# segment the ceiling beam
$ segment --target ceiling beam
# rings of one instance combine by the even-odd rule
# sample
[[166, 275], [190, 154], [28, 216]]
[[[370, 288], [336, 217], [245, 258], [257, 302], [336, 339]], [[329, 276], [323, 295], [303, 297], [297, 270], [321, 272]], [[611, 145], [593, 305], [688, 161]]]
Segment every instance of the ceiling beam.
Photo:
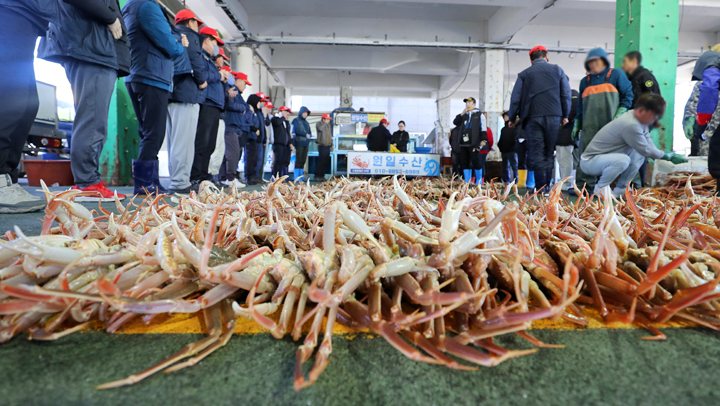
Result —
[[553, 5], [558, 0], [531, 0], [526, 7], [522, 8], [514, 7], [503, 7], [496, 12], [490, 20], [488, 26], [488, 37], [487, 42], [494, 43], [505, 43], [511, 39], [518, 31], [528, 24], [531, 20], [545, 9]]

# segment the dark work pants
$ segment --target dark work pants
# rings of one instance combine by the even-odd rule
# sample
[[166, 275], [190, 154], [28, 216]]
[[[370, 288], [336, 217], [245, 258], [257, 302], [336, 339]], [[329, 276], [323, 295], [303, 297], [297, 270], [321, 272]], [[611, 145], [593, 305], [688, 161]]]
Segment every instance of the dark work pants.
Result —
[[140, 140], [139, 153], [139, 160], [146, 161], [158, 161], [158, 151], [159, 153], [165, 136], [167, 120], [169, 97], [169, 91], [141, 83], [126, 82], [126, 86], [138, 121], [138, 128]]
[[462, 176], [462, 172], [460, 160], [461, 160], [460, 155], [460, 153], [454, 150], [451, 154], [453, 173], [454, 174], [458, 176]]
[[257, 152], [258, 148], [261, 148], [260, 144], [255, 140], [248, 139], [246, 143], [245, 152], [245, 176], [248, 182], [256, 179], [258, 174], [255, 172], [257, 168], [257, 159], [258, 155]]
[[318, 154], [319, 154], [315, 170], [315, 180], [323, 181], [327, 172], [327, 169], [330, 163], [330, 153], [331, 147], [329, 146], [318, 145]]
[[289, 165], [290, 161], [290, 151], [289, 146], [277, 144], [273, 144], [272, 148], [273, 150], [273, 155], [272, 176], [277, 177], [283, 176]]
[[502, 166], [503, 170], [502, 179], [504, 182], [509, 184], [513, 179], [517, 184], [518, 178], [518, 172], [517, 153], [513, 152], [508, 153], [502, 153]]
[[237, 179], [237, 170], [239, 161], [242, 153], [242, 149], [239, 144], [241, 135], [237, 132], [231, 131], [226, 131], [224, 135], [225, 139], [225, 152], [223, 161], [220, 168], [219, 175], [221, 179], [231, 181]]
[[195, 141], [195, 150], [191, 173], [190, 181], [201, 181], [210, 180], [211, 176], [208, 171], [211, 156], [214, 151], [216, 143], [221, 110], [217, 107], [203, 104], [200, 108], [197, 131]]
[[109, 108], [117, 76], [116, 70], [99, 65], [69, 58], [63, 64], [73, 92], [76, 114], [73, 127], [73, 136], [71, 142], [71, 167], [75, 183], [78, 187], [83, 188], [99, 183], [101, 179], [99, 168], [99, 158], [107, 137]]
[[543, 186], [545, 194], [549, 192], [550, 183], [553, 178], [554, 160], [555, 144], [556, 144], [561, 118], [552, 116], [546, 116], [542, 117], [531, 117], [527, 119], [527, 123], [524, 129], [528, 152], [530, 156], [531, 167], [534, 172], [536, 186], [536, 190], [540, 190]]
[[518, 170], [532, 170], [528, 161], [527, 146], [527, 140], [521, 142], [523, 143], [518, 142], [516, 148], [518, 159]]
[[10, 174], [13, 182], [17, 182], [19, 164], [23, 148], [39, 107], [39, 102], [34, 71], [34, 50], [37, 37], [41, 34], [32, 22], [8, 8], [0, 7], [0, 54], [0, 174]]
[[[483, 169], [484, 164], [484, 160], [481, 160], [480, 154], [471, 147], [460, 147], [460, 165], [462, 170], [478, 170]], [[482, 157], [485, 157], [484, 153]]]

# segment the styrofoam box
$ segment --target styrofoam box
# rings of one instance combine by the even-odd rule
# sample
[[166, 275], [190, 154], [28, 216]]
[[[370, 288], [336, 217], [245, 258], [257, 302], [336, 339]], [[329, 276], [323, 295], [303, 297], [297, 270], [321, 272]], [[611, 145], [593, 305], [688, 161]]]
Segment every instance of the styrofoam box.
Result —
[[687, 157], [688, 161], [689, 162], [675, 165], [671, 161], [656, 159], [654, 162], [651, 184], [653, 186], [661, 185], [665, 183], [669, 173], [681, 171], [697, 172], [703, 174], [708, 174], [708, 161], [707, 157]]

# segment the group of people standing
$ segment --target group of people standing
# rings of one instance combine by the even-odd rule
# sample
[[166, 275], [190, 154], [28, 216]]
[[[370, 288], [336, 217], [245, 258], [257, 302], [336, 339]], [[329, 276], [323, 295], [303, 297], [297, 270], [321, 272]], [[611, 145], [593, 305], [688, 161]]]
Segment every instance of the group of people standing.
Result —
[[[550, 64], [546, 47], [538, 46], [529, 51], [531, 66], [519, 74], [512, 93], [510, 110], [503, 115], [506, 123], [498, 143], [503, 159], [503, 178], [504, 182], [518, 181], [518, 161], [525, 162], [527, 170], [526, 184], [538, 191], [548, 192], [553, 181], [556, 157], [562, 179], [571, 176], [572, 170], [576, 169], [576, 185], [596, 193], [617, 180], [613, 194], [617, 195], [623, 192], [627, 184], [635, 179], [638, 187], [644, 185], [647, 158], [664, 159], [677, 163], [686, 162], [685, 157], [657, 150], [650, 137], [650, 130], [656, 128], [665, 111], [665, 102], [661, 97], [658, 84], [652, 73], [641, 65], [642, 55], [636, 51], [628, 53], [624, 59], [622, 70], [613, 69], [604, 50], [599, 47], [590, 51], [585, 60], [586, 77], [580, 81], [579, 92], [570, 88], [567, 76], [560, 66]], [[478, 170], [484, 167], [483, 150], [493, 143], [486, 136], [487, 129], [483, 114], [475, 109], [474, 99], [465, 99], [467, 109], [455, 119], [457, 137], [451, 134], [454, 162], [456, 157], [467, 182], [475, 169], [476, 180], [483, 175]], [[715, 100], [719, 86], [715, 86]], [[720, 82], [720, 71], [715, 82]]]
[[405, 129], [407, 124], [402, 120], [398, 122], [398, 130], [391, 134], [388, 128], [390, 124], [386, 118], [382, 118], [378, 126], [371, 128], [367, 134], [366, 143], [369, 151], [378, 152], [393, 152], [406, 153], [408, 144], [410, 139], [409, 134]]

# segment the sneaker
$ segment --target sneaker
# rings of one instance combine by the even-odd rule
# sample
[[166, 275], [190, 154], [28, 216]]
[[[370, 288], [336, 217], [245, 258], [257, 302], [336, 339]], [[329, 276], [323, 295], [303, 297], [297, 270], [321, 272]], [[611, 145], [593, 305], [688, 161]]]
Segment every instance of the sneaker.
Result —
[[44, 209], [46, 205], [45, 199], [32, 195], [19, 185], [13, 184], [10, 175], [4, 174], [0, 176], [0, 213], [24, 213], [38, 211]]
[[[85, 201], [89, 201], [93, 202], [98, 201], [114, 201], [115, 192], [108, 189], [105, 182], [102, 181], [96, 184], [92, 185], [85, 188], [81, 189], [77, 186], [73, 186], [72, 189], [77, 190], [81, 190], [84, 192], [95, 192], [91, 195], [87, 196], [79, 196], [75, 198], [75, 201], [80, 202]], [[126, 196], [120, 193], [116, 193], [119, 200], [123, 200]]]
[[246, 187], [247, 185], [243, 183], [236, 179], [229, 185], [232, 186], [234, 184], [237, 189], [238, 187], [238, 189]]
[[168, 189], [168, 193], [171, 194], [180, 194], [187, 195], [193, 190], [192, 187], [183, 188], [181, 189], [171, 187]]

